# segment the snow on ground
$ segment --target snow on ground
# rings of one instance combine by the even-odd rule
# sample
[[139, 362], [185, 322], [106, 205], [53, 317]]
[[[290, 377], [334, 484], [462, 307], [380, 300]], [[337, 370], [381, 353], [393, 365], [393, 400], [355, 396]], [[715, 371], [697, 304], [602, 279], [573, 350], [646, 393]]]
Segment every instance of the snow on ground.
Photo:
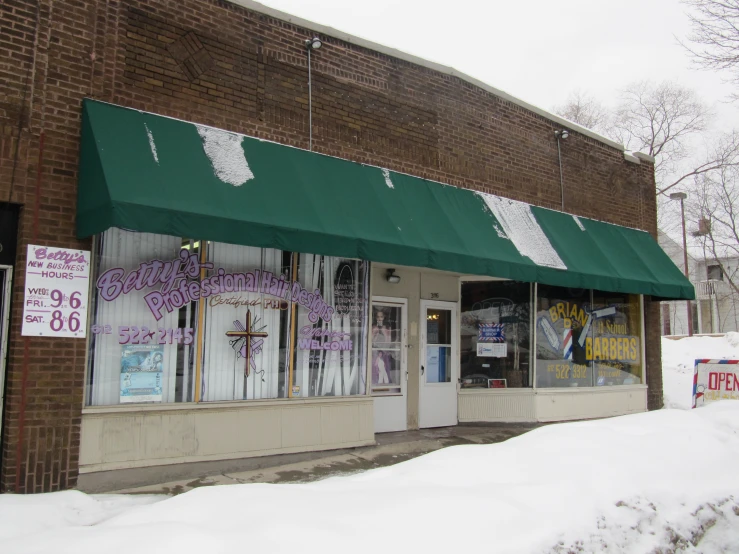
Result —
[[663, 387], [664, 395], [664, 404], [666, 408], [692, 409], [692, 388], [695, 359], [737, 359], [739, 355], [739, 333], [728, 333], [724, 336], [716, 337], [703, 336], [675, 339], [662, 338]]
[[[602, 420], [546, 426], [499, 444], [450, 447], [394, 466], [308, 484], [254, 484], [199, 488], [175, 497], [88, 495], [74, 491], [30, 496], [0, 495], [0, 550], [3, 554], [54, 553], [95, 554], [200, 553], [318, 553], [469, 552], [570, 554], [583, 552], [710, 554], [739, 552], [739, 401], [723, 401], [698, 409], [671, 409]], [[693, 359], [705, 357], [717, 358], [739, 356], [739, 333], [720, 338], [702, 337], [663, 342], [666, 406], [674, 408], [691, 407]]]
[[390, 467], [313, 483], [281, 485], [259, 484], [206, 487], [153, 503], [151, 498], [90, 496], [75, 492], [30, 496], [0, 496], [0, 553], [172, 553], [309, 552], [333, 553], [424, 552], [567, 553], [571, 552], [642, 553], [671, 552], [699, 553], [739, 552], [739, 401], [726, 401], [696, 410], [665, 410], [596, 421], [550, 425], [499, 444], [451, 447]]

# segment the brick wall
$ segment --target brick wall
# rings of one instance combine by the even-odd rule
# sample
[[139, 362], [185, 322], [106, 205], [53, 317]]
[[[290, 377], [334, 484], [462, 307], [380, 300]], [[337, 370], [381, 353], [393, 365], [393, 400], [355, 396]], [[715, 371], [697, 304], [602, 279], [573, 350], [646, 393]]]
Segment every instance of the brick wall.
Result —
[[[23, 267], [26, 243], [33, 242], [71, 248], [90, 248], [89, 241], [76, 241], [74, 227], [81, 99], [86, 96], [306, 148], [309, 140], [308, 117], [307, 58], [303, 42], [315, 33], [222, 0], [39, 0], [2, 0], [0, 14], [0, 199], [21, 204], [18, 267]], [[554, 122], [459, 79], [327, 36], [323, 48], [313, 55], [313, 144], [316, 151], [554, 208], [561, 204]], [[76, 484], [86, 344], [81, 340], [20, 337], [23, 274], [18, 271], [14, 285], [13, 326], [11, 333], [0, 490], [28, 492], [64, 489]], [[653, 166], [626, 162], [621, 152], [576, 132], [562, 144], [566, 211], [657, 233]], [[662, 405], [657, 305], [647, 308], [647, 347], [651, 409]]]

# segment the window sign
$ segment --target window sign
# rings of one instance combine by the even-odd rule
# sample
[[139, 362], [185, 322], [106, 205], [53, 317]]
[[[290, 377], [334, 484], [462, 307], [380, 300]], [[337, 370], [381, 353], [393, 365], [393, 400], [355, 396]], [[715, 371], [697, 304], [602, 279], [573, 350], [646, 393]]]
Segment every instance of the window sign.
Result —
[[536, 321], [537, 328], [536, 361], [536, 387], [575, 387], [592, 386], [592, 357], [588, 357], [586, 349], [590, 343], [586, 341], [591, 335], [591, 330], [594, 320], [599, 316], [591, 311], [591, 293], [589, 289], [575, 289], [538, 284], [538, 291]]
[[537, 387], [571, 387], [637, 384], [642, 382], [641, 333], [641, 308], [639, 296], [626, 294], [547, 286], [539, 284], [538, 288], [537, 313]]
[[90, 251], [85, 251], [34, 245], [28, 245], [27, 254], [22, 336], [42, 336], [86, 338], [87, 314], [90, 262]]
[[[294, 396], [343, 395], [364, 394], [365, 387], [368, 287], [368, 262], [285, 252], [267, 249], [110, 229], [100, 237], [91, 346], [88, 403], [94, 405], [140, 402], [181, 402], [284, 398]], [[291, 371], [296, 377], [289, 391]], [[307, 266], [315, 270], [308, 275]]]
[[[313, 317], [312, 308], [307, 304], [298, 304], [296, 312], [296, 342], [292, 396], [306, 397], [313, 396], [336, 396], [364, 394], [366, 390], [366, 366], [368, 331], [369, 279], [369, 262], [356, 260], [299, 253], [298, 274], [299, 278], [312, 298], [323, 298], [331, 312], [319, 318]], [[390, 369], [391, 361], [388, 357], [386, 361], [386, 371]]]

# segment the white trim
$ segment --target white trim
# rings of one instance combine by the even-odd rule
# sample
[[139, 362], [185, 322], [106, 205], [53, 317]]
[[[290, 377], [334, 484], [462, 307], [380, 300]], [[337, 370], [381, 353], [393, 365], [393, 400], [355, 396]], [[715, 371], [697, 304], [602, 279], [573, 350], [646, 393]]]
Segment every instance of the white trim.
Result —
[[[463, 73], [451, 67], [427, 60], [387, 46], [320, 24], [266, 6], [252, 0], [227, 0], [230, 2], [252, 11], [266, 15], [318, 33], [338, 39], [348, 43], [427, 68], [443, 74], [450, 75], [480, 88], [504, 100], [526, 109], [555, 123], [600, 142], [621, 152], [626, 152], [624, 146], [601, 135], [587, 128], [556, 115]], [[641, 153], [640, 158], [649, 161], [650, 156]], [[304, 47], [296, 42], [296, 46]]]

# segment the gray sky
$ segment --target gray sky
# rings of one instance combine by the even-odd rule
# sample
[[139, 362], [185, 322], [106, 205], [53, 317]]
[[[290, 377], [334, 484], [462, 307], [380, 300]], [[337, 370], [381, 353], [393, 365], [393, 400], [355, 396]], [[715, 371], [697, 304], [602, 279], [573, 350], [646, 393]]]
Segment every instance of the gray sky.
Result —
[[717, 113], [714, 123], [716, 129], [727, 130], [739, 125], [739, 104], [723, 103], [733, 87], [723, 83], [719, 75], [692, 69], [689, 58], [675, 37], [684, 37], [690, 31], [685, 8], [678, 0], [533, 0], [514, 2], [494, 0], [375, 0], [366, 3], [355, 0], [262, 0], [262, 4], [431, 60], [448, 65], [529, 102], [549, 110], [565, 101], [570, 91], [580, 89], [611, 105], [616, 103], [618, 89], [631, 82], [646, 79], [657, 81], [669, 79], [697, 90]]

